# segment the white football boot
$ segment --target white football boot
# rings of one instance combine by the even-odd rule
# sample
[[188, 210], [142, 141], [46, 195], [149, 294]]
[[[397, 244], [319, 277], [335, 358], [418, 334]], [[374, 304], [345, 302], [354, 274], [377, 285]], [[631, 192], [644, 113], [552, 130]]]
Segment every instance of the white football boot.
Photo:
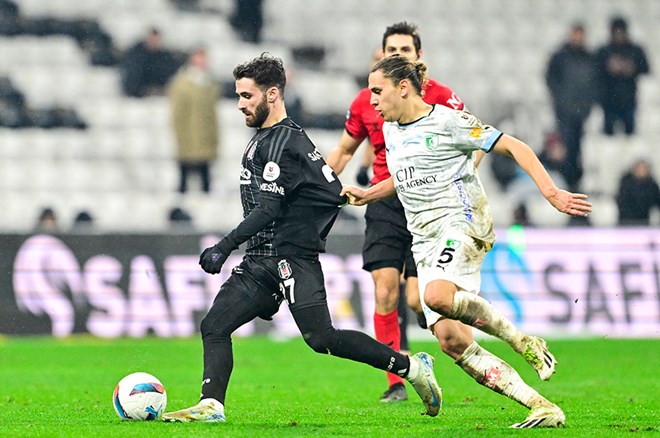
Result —
[[426, 408], [426, 414], [433, 417], [437, 416], [442, 406], [442, 391], [437, 382], [433, 369], [434, 357], [425, 352], [421, 352], [409, 357], [411, 362], [414, 361], [418, 364], [418, 374], [413, 378], [407, 376], [406, 378], [412, 385], [422, 400]]
[[557, 362], [552, 354], [548, 350], [546, 342], [540, 338], [532, 336], [526, 336], [523, 341], [524, 348], [523, 349], [522, 355], [525, 359], [537, 372], [540, 378], [545, 381], [550, 379], [550, 378], [555, 372], [555, 367]]
[[514, 424], [509, 428], [557, 428], [565, 426], [565, 415], [559, 407], [553, 404], [549, 405], [540, 405], [532, 408], [528, 416], [523, 422]]
[[224, 408], [223, 404], [216, 400], [210, 398], [201, 400], [198, 404], [190, 408], [180, 410], [163, 414], [162, 420], [168, 422], [225, 422]]

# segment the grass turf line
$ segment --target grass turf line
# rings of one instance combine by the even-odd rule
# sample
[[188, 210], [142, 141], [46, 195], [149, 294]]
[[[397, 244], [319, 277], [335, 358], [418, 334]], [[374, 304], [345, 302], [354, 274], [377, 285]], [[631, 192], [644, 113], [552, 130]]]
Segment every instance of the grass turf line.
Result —
[[115, 384], [126, 374], [136, 371], [151, 372], [162, 381], [168, 393], [168, 411], [193, 405], [199, 396], [202, 362], [201, 340], [197, 339], [130, 339], [108, 340], [82, 336], [59, 340], [48, 338], [5, 338], [0, 345], [0, 436], [89, 437], [145, 437], [218, 435], [236, 437], [270, 437], [317, 436], [340, 437], [502, 436], [520, 433], [548, 436], [602, 437], [626, 434], [657, 435], [660, 430], [660, 385], [657, 372], [660, 355], [658, 340], [555, 340], [548, 343], [560, 364], [550, 382], [541, 382], [531, 368], [504, 343], [497, 341], [479, 342], [486, 348], [502, 357], [518, 370], [526, 382], [563, 408], [567, 416], [567, 428], [560, 430], [511, 431], [508, 426], [525, 418], [527, 409], [478, 385], [440, 352], [436, 342], [413, 342], [413, 352], [426, 351], [436, 356], [436, 374], [444, 393], [445, 404], [440, 416], [432, 418], [419, 414], [425, 409], [409, 385], [409, 402], [394, 404], [379, 404], [378, 397], [387, 388], [384, 374], [368, 366], [314, 353], [299, 339], [281, 342], [262, 338], [235, 339], [234, 344], [235, 367], [227, 395], [226, 424], [168, 424], [160, 422], [122, 422], [113, 411], [111, 397]]

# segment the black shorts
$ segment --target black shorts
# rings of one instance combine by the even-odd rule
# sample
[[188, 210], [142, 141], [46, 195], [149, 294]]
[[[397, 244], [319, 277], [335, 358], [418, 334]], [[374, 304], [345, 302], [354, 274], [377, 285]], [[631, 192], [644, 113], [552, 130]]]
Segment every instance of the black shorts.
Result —
[[363, 257], [363, 269], [370, 272], [374, 270], [389, 267], [395, 268], [404, 273], [405, 278], [418, 276], [411, 249], [412, 237], [407, 227], [404, 209], [398, 198], [394, 196], [386, 199], [368, 204], [365, 213], [366, 226], [365, 239], [362, 253]]
[[224, 289], [229, 288], [233, 291], [238, 290], [252, 299], [259, 308], [259, 318], [270, 319], [277, 312], [282, 301], [286, 300], [292, 311], [312, 306], [327, 305], [324, 277], [318, 257], [283, 257], [245, 256], [241, 263], [234, 268], [231, 275], [221, 288], [219, 294], [222, 294]]

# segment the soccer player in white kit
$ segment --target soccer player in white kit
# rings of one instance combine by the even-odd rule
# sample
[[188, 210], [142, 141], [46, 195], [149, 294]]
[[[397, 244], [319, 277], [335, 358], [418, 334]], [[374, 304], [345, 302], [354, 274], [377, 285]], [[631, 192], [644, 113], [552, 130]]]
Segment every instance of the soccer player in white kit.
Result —
[[[556, 361], [542, 339], [524, 334], [486, 300], [479, 296], [481, 263], [495, 241], [489, 204], [474, 164], [476, 151], [507, 153], [530, 175], [546, 199], [560, 212], [577, 216], [585, 216], [592, 210], [585, 194], [574, 194], [558, 188], [528, 145], [485, 124], [469, 113], [427, 104], [421, 98], [422, 85], [426, 78], [426, 65], [421, 61], [409, 61], [400, 56], [391, 56], [380, 61], [372, 67], [369, 82], [372, 103], [385, 119], [384, 129], [388, 166], [392, 177], [368, 189], [346, 186], [343, 191], [354, 205], [361, 205], [397, 194], [405, 209], [409, 229], [413, 237], [413, 252], [418, 271], [421, 300], [429, 329], [440, 339], [437, 329], [443, 318], [457, 320], [504, 340], [534, 368], [542, 380], [548, 380], [555, 370]], [[470, 335], [457, 331], [453, 341], [457, 364], [479, 383], [520, 403], [531, 410], [524, 422], [513, 424], [514, 428], [559, 427], [566, 421], [563, 411], [525, 383], [510, 365], [478, 345]]]

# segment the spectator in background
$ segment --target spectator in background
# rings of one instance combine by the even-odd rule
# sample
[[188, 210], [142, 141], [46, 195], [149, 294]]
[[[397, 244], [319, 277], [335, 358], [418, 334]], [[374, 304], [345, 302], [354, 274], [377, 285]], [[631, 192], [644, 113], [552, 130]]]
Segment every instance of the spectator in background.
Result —
[[617, 17], [611, 20], [610, 42], [597, 51], [597, 63], [600, 80], [600, 93], [599, 100], [604, 112], [604, 133], [608, 135], [614, 135], [617, 121], [623, 123], [624, 132], [629, 136], [635, 132], [635, 117], [637, 97], [637, 81], [640, 75], [649, 73], [649, 65], [644, 50], [639, 46], [630, 41], [627, 29], [627, 22], [622, 17]]
[[58, 222], [56, 214], [52, 207], [44, 207], [38, 216], [38, 220], [35, 229], [36, 232], [47, 233], [56, 233], [59, 229]]
[[642, 159], [636, 160], [631, 168], [621, 179], [619, 185], [618, 193], [616, 198], [619, 211], [619, 225], [650, 225], [650, 211], [654, 208], [660, 208], [660, 189], [657, 182], [653, 177], [649, 163]]
[[540, 161], [548, 171], [548, 172], [560, 185], [564, 186], [569, 185], [569, 180], [572, 175], [572, 169], [567, 165], [568, 155], [567, 149], [562, 139], [561, 135], [555, 132], [548, 132], [545, 137], [543, 147], [538, 156]]
[[529, 217], [528, 210], [525, 203], [521, 203], [516, 206], [513, 211], [512, 218], [513, 216], [512, 225], [515, 225], [525, 227], [532, 227], [533, 225]]
[[576, 191], [583, 172], [582, 168], [581, 145], [584, 131], [583, 127], [589, 115], [596, 96], [597, 78], [594, 58], [587, 48], [585, 42], [585, 28], [580, 22], [571, 27], [568, 39], [551, 57], [548, 64], [546, 75], [546, 80], [552, 99], [557, 128], [566, 148], [567, 154], [566, 161], [562, 172], [571, 191]]
[[230, 20], [232, 26], [239, 37], [244, 41], [257, 44], [261, 42], [261, 32], [263, 24], [263, 15], [262, 0], [235, 0], [234, 5], [234, 12]]
[[176, 141], [177, 151], [177, 158], [180, 170], [179, 192], [183, 193], [187, 192], [187, 181], [190, 173], [194, 172], [199, 174], [201, 178], [201, 187], [204, 193], [210, 192], [211, 182], [210, 168], [218, 153], [218, 122], [216, 110], [216, 106], [219, 96], [219, 84], [212, 78], [208, 68], [208, 59], [206, 49], [198, 48], [191, 52], [188, 62], [176, 75], [169, 86], [168, 91], [171, 108], [171, 119]]
[[91, 232], [94, 228], [94, 221], [92, 215], [86, 210], [80, 210], [77, 214], [74, 220], [71, 231], [76, 232]]
[[168, 221], [171, 228], [177, 228], [181, 230], [188, 230], [193, 228], [193, 222], [192, 217], [187, 211], [180, 207], [173, 207], [170, 211], [168, 215]]
[[[499, 153], [491, 157], [493, 163], [498, 163], [498, 167], [492, 167], [495, 170], [511, 172], [508, 181], [505, 186], [505, 190], [515, 206], [513, 214], [514, 222], [522, 224], [527, 214], [527, 203], [530, 198], [539, 196], [537, 186], [525, 171], [510, 157]], [[570, 168], [566, 164], [567, 152], [560, 135], [555, 132], [549, 132], [545, 137], [542, 150], [538, 153], [538, 158], [554, 181], [560, 186], [567, 186], [566, 170]], [[509, 176], [508, 172], [498, 178]], [[577, 221], [572, 216], [570, 220]]]
[[132, 97], [143, 97], [149, 95], [158, 95], [163, 93], [164, 88], [169, 80], [181, 64], [173, 53], [163, 48], [160, 31], [152, 27], [144, 40], [137, 43], [124, 54], [120, 67], [121, 73], [122, 87], [125, 94]]

